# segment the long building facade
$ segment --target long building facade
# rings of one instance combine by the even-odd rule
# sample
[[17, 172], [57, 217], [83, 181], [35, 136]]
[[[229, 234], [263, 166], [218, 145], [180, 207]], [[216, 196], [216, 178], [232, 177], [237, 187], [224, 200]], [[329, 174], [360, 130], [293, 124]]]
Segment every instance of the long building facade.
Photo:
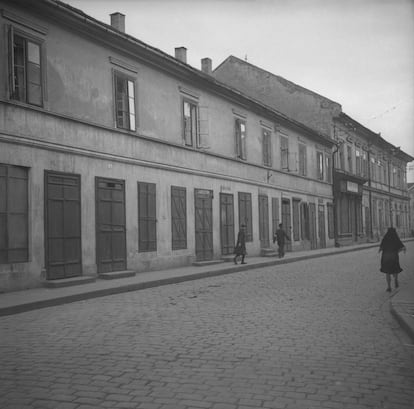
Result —
[[[385, 140], [381, 136], [365, 127], [344, 113], [340, 104], [231, 55], [212, 72], [215, 78], [239, 89], [244, 93], [268, 105], [318, 131], [329, 135], [335, 142], [335, 147], [332, 152], [334, 204], [335, 245], [338, 246], [370, 241], [378, 241], [390, 226], [395, 227], [401, 237], [408, 237], [410, 231], [409, 222], [409, 198], [407, 184], [407, 163], [413, 161], [413, 157]], [[323, 165], [322, 158], [318, 158], [319, 175], [323, 175]]]
[[262, 254], [272, 247], [272, 235], [281, 221], [293, 239], [289, 251], [333, 246], [335, 241], [332, 153], [336, 142], [330, 137], [214, 78], [209, 58], [202, 59], [202, 70], [195, 69], [186, 63], [186, 49], [179, 46], [171, 56], [124, 33], [125, 15], [112, 13], [110, 25], [95, 20], [81, 11], [55, 0], [1, 0], [0, 31], [1, 36], [0, 81], [0, 292], [40, 286], [48, 282], [76, 277], [98, 277], [111, 272], [132, 271], [141, 272], [221, 259], [232, 254], [236, 235], [241, 224], [247, 224], [247, 249], [249, 256]]

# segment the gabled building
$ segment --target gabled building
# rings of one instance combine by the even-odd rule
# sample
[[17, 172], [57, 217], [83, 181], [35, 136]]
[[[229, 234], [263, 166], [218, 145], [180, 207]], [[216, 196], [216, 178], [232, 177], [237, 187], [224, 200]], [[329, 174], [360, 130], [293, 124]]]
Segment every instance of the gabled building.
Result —
[[0, 143], [0, 292], [32, 287], [74, 277], [104, 277], [117, 272], [140, 272], [221, 259], [232, 254], [237, 230], [241, 224], [247, 224], [247, 249], [250, 256], [261, 254], [272, 246], [271, 236], [281, 220], [292, 236], [291, 250], [334, 246], [331, 154], [334, 142], [329, 136], [218, 80], [211, 75], [211, 60], [203, 58], [201, 71], [186, 64], [186, 49], [178, 46], [171, 56], [125, 33], [125, 16], [119, 13], [111, 14], [111, 26], [93, 19], [81, 11], [56, 0], [0, 0], [0, 79]]
[[[407, 163], [414, 158], [383, 139], [381, 135], [373, 132], [344, 113], [340, 104], [231, 55], [213, 71], [215, 78], [241, 90], [246, 94], [299, 121], [317, 131], [321, 131], [330, 136], [335, 142], [336, 146], [332, 153], [334, 168], [333, 174], [335, 242], [337, 246], [380, 239], [388, 226], [395, 226], [402, 237], [406, 237], [409, 231], [408, 212], [408, 198], [406, 172]], [[318, 158], [317, 163], [319, 174], [323, 174], [323, 158]]]

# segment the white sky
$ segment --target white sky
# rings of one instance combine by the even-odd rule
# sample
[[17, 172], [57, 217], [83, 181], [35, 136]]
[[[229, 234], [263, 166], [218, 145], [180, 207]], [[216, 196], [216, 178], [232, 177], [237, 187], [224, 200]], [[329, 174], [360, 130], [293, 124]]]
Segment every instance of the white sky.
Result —
[[[104, 23], [110, 24], [109, 14], [118, 11], [126, 15], [126, 33], [173, 56], [174, 48], [182, 46], [187, 47], [187, 62], [200, 70], [202, 57], [210, 57], [213, 61], [213, 69], [231, 54], [253, 64], [322, 95], [341, 104], [344, 112], [374, 132], [380, 132], [383, 138], [412, 156], [414, 152], [414, 0], [66, 0], [65, 2]], [[409, 167], [408, 182], [414, 182], [414, 161]]]

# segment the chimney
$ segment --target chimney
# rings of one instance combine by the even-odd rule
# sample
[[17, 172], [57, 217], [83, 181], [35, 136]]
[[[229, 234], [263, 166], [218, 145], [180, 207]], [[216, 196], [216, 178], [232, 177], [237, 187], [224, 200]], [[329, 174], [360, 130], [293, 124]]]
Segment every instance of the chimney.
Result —
[[115, 13], [110, 14], [111, 20], [111, 26], [117, 30], [121, 32], [125, 33], [125, 15], [119, 12], [115, 12]]
[[201, 71], [207, 74], [211, 75], [212, 73], [212, 60], [209, 58], [205, 58], [201, 59]]
[[187, 63], [187, 49], [184, 47], [178, 47], [176, 48], [175, 49], [175, 58], [185, 63]]

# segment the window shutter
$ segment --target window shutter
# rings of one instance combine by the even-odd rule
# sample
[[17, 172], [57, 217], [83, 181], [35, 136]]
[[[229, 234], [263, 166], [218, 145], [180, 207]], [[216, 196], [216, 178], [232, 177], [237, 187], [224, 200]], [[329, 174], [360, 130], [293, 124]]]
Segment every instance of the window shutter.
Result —
[[298, 172], [298, 166], [297, 153], [295, 152], [289, 152], [288, 155], [288, 162], [287, 167], [289, 172]]
[[187, 248], [187, 240], [186, 211], [186, 189], [184, 188], [171, 186], [171, 208], [172, 236], [172, 249], [174, 250]]
[[15, 89], [14, 70], [14, 43], [13, 45], [14, 33], [13, 26], [10, 25], [8, 35], [9, 57], [8, 61], [9, 73], [9, 98], [12, 99], [14, 98]]
[[200, 106], [198, 108], [198, 147], [201, 148], [206, 149], [210, 148], [209, 143], [209, 114], [208, 107]]
[[150, 183], [138, 182], [138, 195], [139, 241], [139, 251], [156, 251], [157, 246], [156, 227], [156, 184]]

